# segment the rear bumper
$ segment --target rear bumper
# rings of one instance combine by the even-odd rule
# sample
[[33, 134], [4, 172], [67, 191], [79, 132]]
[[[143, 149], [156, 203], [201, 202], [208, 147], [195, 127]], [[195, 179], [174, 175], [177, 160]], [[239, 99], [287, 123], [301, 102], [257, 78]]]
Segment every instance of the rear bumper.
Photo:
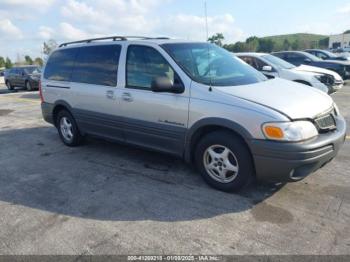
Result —
[[49, 103], [42, 102], [41, 105], [43, 119], [47, 122], [51, 124], [54, 124], [53, 113], [54, 105]]
[[251, 141], [251, 149], [255, 163], [256, 175], [259, 180], [265, 180], [275, 182], [293, 182], [301, 180], [310, 174], [316, 171], [331, 161], [335, 158], [344, 142], [346, 135], [346, 124], [343, 117], [339, 117], [337, 120], [337, 130], [326, 134], [321, 134], [317, 137], [309, 141], [298, 143], [284, 143], [269, 141], [255, 140]]

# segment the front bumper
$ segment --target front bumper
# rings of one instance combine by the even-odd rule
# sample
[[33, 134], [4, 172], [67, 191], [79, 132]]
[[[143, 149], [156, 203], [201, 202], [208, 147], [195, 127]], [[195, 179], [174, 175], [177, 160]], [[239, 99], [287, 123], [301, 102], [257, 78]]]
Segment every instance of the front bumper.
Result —
[[301, 180], [310, 174], [321, 168], [335, 158], [344, 142], [346, 137], [346, 123], [343, 117], [339, 116], [337, 119], [337, 130], [325, 134], [321, 134], [317, 137], [308, 141], [297, 143], [285, 143], [261, 140], [255, 140], [251, 141], [250, 146], [252, 152], [255, 165], [257, 179], [275, 182], [293, 182]]

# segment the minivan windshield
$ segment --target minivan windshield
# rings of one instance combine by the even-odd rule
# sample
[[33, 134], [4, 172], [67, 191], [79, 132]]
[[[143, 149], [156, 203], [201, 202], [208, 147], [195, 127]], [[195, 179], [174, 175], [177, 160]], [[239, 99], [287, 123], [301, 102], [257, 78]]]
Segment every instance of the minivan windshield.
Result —
[[163, 44], [162, 46], [165, 50], [175, 61], [189, 76], [192, 80], [206, 85], [219, 86], [229, 86], [246, 85], [268, 80], [264, 75], [248, 65], [238, 58], [233, 56], [231, 53], [215, 45], [207, 43], [173, 43], [171, 44]]
[[266, 60], [276, 67], [280, 69], [291, 69], [297, 67], [275, 56], [271, 55], [263, 55], [262, 58]]

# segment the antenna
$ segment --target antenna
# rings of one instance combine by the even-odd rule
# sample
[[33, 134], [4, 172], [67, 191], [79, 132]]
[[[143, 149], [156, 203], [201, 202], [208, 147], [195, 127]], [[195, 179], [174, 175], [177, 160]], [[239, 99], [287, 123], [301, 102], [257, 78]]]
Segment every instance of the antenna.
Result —
[[[208, 42], [209, 36], [208, 22], [207, 9], [207, 3], [208, 2], [204, 1], [205, 20], [206, 30], [206, 42]], [[209, 92], [212, 92], [212, 80], [211, 76], [210, 59], [210, 47], [208, 43], [208, 58], [209, 80], [210, 81]]]
[[208, 23], [207, 8], [207, 3], [208, 2], [204, 1], [205, 20], [206, 32], [206, 41], [208, 41], [209, 37]]

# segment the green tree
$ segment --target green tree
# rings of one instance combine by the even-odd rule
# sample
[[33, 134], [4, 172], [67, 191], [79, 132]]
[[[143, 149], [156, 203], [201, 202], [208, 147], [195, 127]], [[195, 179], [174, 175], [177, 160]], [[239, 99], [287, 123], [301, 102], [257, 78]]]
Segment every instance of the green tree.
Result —
[[28, 55], [25, 56], [25, 61], [27, 65], [33, 65], [33, 59]]
[[223, 40], [225, 39], [223, 34], [222, 33], [218, 33], [208, 38], [208, 40], [209, 42], [217, 45], [221, 47], [223, 46]]
[[283, 50], [287, 50], [286, 51], [290, 50], [291, 46], [291, 44], [288, 39], [285, 39], [283, 43]]
[[7, 57], [5, 61], [5, 68], [8, 69], [12, 68], [13, 65], [11, 60]]
[[319, 44], [318, 42], [319, 49], [320, 48], [324, 49], [329, 47], [329, 42], [330, 38], [329, 37], [319, 40]]
[[49, 41], [43, 43], [43, 52], [45, 55], [49, 55], [52, 51], [56, 49], [58, 46], [57, 42], [53, 39], [52, 39], [48, 40]]
[[275, 44], [271, 39], [267, 39], [261, 38], [263, 39], [259, 39], [259, 46], [258, 51], [261, 52], [265, 52], [269, 53], [273, 51], [274, 49]]
[[259, 38], [255, 36], [253, 36], [246, 39], [246, 47], [248, 50], [246, 51], [255, 52], [259, 49]]
[[300, 48], [300, 43], [299, 39], [296, 39], [292, 44], [291, 48], [292, 46], [292, 50], [299, 50]]
[[1, 55], [0, 57], [0, 68], [6, 67], [5, 66], [5, 60]]
[[38, 58], [35, 58], [34, 63], [35, 64], [41, 67], [43, 66], [43, 61], [40, 57], [36, 57]]
[[348, 30], [343, 33], [345, 34], [350, 34], [350, 30]]
[[234, 44], [224, 45], [223, 47], [229, 51], [232, 52], [236, 53], [243, 52], [247, 52], [249, 48], [248, 47], [246, 43], [244, 42], [238, 42]]

